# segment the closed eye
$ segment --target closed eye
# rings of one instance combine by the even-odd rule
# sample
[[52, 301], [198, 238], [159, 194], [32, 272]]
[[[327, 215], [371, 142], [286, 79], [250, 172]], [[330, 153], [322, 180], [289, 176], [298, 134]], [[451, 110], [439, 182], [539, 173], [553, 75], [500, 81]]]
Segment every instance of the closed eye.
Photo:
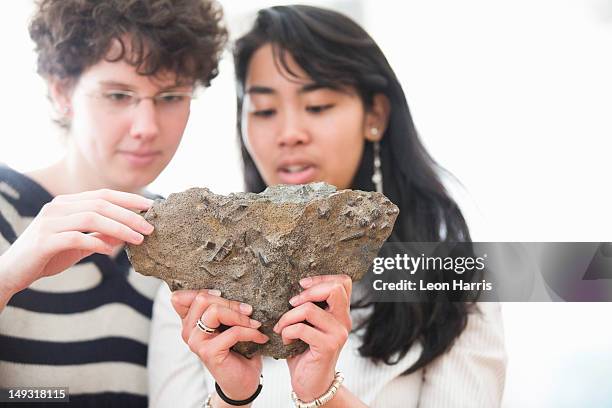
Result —
[[156, 96], [156, 100], [166, 104], [170, 104], [184, 102], [192, 97], [189, 93], [173, 92], [168, 92], [166, 93], [162, 93]]
[[327, 110], [332, 108], [335, 104], [327, 104], [323, 105], [311, 105], [306, 107], [306, 110], [311, 113], [316, 114], [321, 113]]
[[113, 91], [104, 92], [103, 94], [104, 98], [105, 98], [113, 102], [127, 102], [131, 101], [134, 97], [134, 93], [127, 91], [117, 91], [113, 90]]
[[272, 116], [277, 112], [273, 109], [266, 109], [264, 110], [256, 110], [252, 112], [253, 115], [259, 117], [270, 117]]

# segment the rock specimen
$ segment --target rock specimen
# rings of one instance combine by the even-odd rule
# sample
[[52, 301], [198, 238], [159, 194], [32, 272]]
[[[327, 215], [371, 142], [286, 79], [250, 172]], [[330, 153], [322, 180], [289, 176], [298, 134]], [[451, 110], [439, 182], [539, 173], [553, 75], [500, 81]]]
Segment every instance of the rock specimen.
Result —
[[171, 289], [220, 289], [224, 298], [252, 304], [254, 310], [251, 317], [262, 322], [261, 331], [271, 338], [264, 346], [248, 342], [237, 343], [234, 350], [248, 357], [257, 352], [277, 358], [283, 358], [303, 352], [308, 346], [300, 340], [284, 347], [280, 336], [275, 334], [272, 329], [281, 316], [292, 307], [287, 301], [301, 291], [299, 279], [309, 276], [328, 274], [347, 274], [354, 280], [361, 279], [391, 232], [399, 209], [382, 194], [350, 190], [336, 191], [335, 187], [324, 183], [314, 183], [306, 185], [286, 185], [270, 187], [260, 194], [248, 193], [237, 193], [227, 196], [217, 195], [204, 188], [193, 188], [181, 193], [172, 194], [165, 200], [157, 200], [143, 217], [156, 228], [139, 246], [129, 245], [128, 255], [137, 272], [158, 277], [167, 282]]

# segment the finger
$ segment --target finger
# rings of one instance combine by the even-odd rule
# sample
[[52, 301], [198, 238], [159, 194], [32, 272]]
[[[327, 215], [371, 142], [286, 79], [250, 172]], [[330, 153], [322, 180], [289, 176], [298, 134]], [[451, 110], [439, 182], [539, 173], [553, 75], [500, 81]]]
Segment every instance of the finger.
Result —
[[[344, 306], [349, 304], [349, 296], [345, 289], [345, 286], [338, 282], [329, 281], [317, 284], [301, 292], [289, 300], [289, 302], [292, 306], [296, 307], [306, 302], [316, 302], [327, 301], [330, 306], [332, 306], [329, 301], [339, 302], [343, 302], [340, 306]], [[330, 297], [333, 291], [337, 291], [337, 295], [330, 300]]]
[[335, 275], [323, 275], [307, 277], [300, 280], [300, 285], [305, 289], [306, 289], [321, 283], [336, 282], [341, 283], [344, 287], [350, 300], [352, 288], [352, 279], [348, 275], [344, 274], [339, 274]]
[[147, 210], [153, 205], [154, 201], [145, 197], [136, 194], [106, 189], [99, 189], [101, 190], [90, 191], [73, 194], [63, 195], [55, 197], [54, 201], [75, 201], [99, 199], [105, 200], [125, 208], [129, 208], [142, 211]]
[[116, 238], [106, 235], [99, 233], [91, 233], [87, 235], [89, 235], [93, 236], [99, 239], [100, 239], [112, 247], [117, 247], [118, 245], [122, 245], [124, 242]]
[[239, 326], [248, 327], [256, 329], [261, 326], [262, 323], [250, 318], [244, 314], [221, 305], [213, 303], [204, 311], [200, 318], [201, 322], [205, 324], [208, 327], [213, 328], [217, 328], [221, 325], [232, 326]]
[[91, 232], [98, 232], [129, 243], [136, 244], [141, 244], [144, 238], [143, 235], [120, 223], [112, 219], [103, 216], [94, 212], [83, 212], [62, 217], [59, 217], [49, 220], [50, 228], [58, 232], [70, 231]]
[[[204, 312], [210, 305], [215, 304], [240, 313], [247, 315], [252, 312], [252, 308], [250, 305], [242, 304], [239, 302], [229, 300], [218, 296], [214, 296], [200, 291], [194, 300], [185, 318], [184, 325], [185, 329], [190, 329], [194, 327], [197, 320], [201, 318]], [[210, 327], [217, 327], [217, 325], [210, 326], [207, 322], [206, 324]], [[187, 335], [186, 331], [184, 334]]]
[[281, 333], [281, 337], [284, 345], [289, 344], [295, 340], [299, 339], [311, 346], [321, 348], [328, 342], [325, 334], [315, 328], [303, 323], [295, 323], [297, 324], [290, 325], [284, 328]]
[[205, 344], [220, 334], [217, 330], [213, 333], [207, 333], [203, 331], [197, 327], [193, 327], [189, 330], [188, 337], [186, 343], [189, 347], [191, 351], [197, 353], [200, 348]]
[[247, 328], [239, 326], [233, 326], [211, 339], [204, 342], [204, 344], [200, 344], [197, 353], [202, 359], [204, 361], [210, 361], [218, 356], [224, 356], [228, 353], [229, 349], [239, 342], [251, 341], [260, 344], [264, 344], [269, 341], [269, 337], [257, 330], [252, 328]]
[[298, 294], [289, 301], [292, 306], [296, 307], [307, 302], [315, 302], [326, 301], [328, 305], [327, 311], [333, 315], [336, 319], [344, 324], [348, 328], [350, 325], [350, 299], [347, 294], [343, 285], [337, 282], [324, 282], [311, 287]]
[[148, 235], [153, 231], [154, 227], [149, 223], [140, 215], [131, 210], [127, 209], [103, 199], [91, 199], [93, 200], [69, 201], [61, 201], [52, 205], [46, 210], [46, 214], [53, 217], [66, 216], [72, 214], [84, 212], [94, 212], [106, 217], [114, 220], [129, 227], [135, 231]]
[[336, 320], [342, 323], [346, 330], [350, 331], [352, 328], [352, 321], [350, 311], [350, 298], [343, 287], [336, 286], [330, 291], [330, 295], [327, 300], [328, 308], [328, 312], [334, 316]]
[[274, 326], [273, 331], [280, 334], [285, 327], [300, 322], [307, 321], [315, 327], [325, 333], [333, 332], [335, 326], [340, 324], [334, 317], [334, 316], [310, 302], [307, 302], [284, 313], [275, 326]]
[[70, 250], [80, 250], [95, 253], [110, 254], [114, 248], [101, 239], [88, 234], [84, 234], [80, 232], [71, 231], [54, 234], [46, 241], [49, 253], [55, 254], [59, 252]]
[[[182, 320], [185, 318], [195, 298], [201, 291], [195, 290], [178, 290], [172, 293], [171, 302], [175, 310]], [[221, 296], [221, 291], [213, 289], [203, 290], [207, 293], [214, 296]]]

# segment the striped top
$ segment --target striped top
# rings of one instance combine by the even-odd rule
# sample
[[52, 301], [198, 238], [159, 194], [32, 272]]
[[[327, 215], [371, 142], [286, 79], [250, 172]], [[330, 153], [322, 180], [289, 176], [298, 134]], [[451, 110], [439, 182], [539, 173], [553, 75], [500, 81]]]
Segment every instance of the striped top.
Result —
[[[131, 268], [125, 252], [121, 251], [116, 258], [98, 254], [91, 255], [60, 274], [38, 280], [27, 289], [15, 295], [0, 314], [0, 388], [17, 387], [69, 387], [70, 406], [89, 407], [146, 407], [148, 390], [146, 367], [153, 299], [159, 286], [158, 279], [139, 275]], [[52, 200], [52, 195], [33, 180], [5, 166], [0, 166], [0, 255], [10, 246], [39, 212], [44, 204]]]

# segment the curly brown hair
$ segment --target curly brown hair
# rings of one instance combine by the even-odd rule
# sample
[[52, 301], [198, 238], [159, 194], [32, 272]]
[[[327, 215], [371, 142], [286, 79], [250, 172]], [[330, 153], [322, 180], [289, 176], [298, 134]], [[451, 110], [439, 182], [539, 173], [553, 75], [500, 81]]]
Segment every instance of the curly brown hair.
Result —
[[[179, 81], [192, 81], [197, 85], [207, 86], [218, 73], [217, 67], [228, 37], [226, 29], [222, 21], [223, 14], [219, 5], [212, 0], [41, 0], [29, 27], [30, 36], [35, 43], [38, 56], [38, 72], [41, 76], [71, 82], [77, 80], [84, 70], [103, 59], [113, 62], [123, 60], [134, 66], [140, 75], [154, 76], [166, 72], [173, 72]], [[120, 46], [120, 53], [109, 56], [109, 50], [116, 40]]]

